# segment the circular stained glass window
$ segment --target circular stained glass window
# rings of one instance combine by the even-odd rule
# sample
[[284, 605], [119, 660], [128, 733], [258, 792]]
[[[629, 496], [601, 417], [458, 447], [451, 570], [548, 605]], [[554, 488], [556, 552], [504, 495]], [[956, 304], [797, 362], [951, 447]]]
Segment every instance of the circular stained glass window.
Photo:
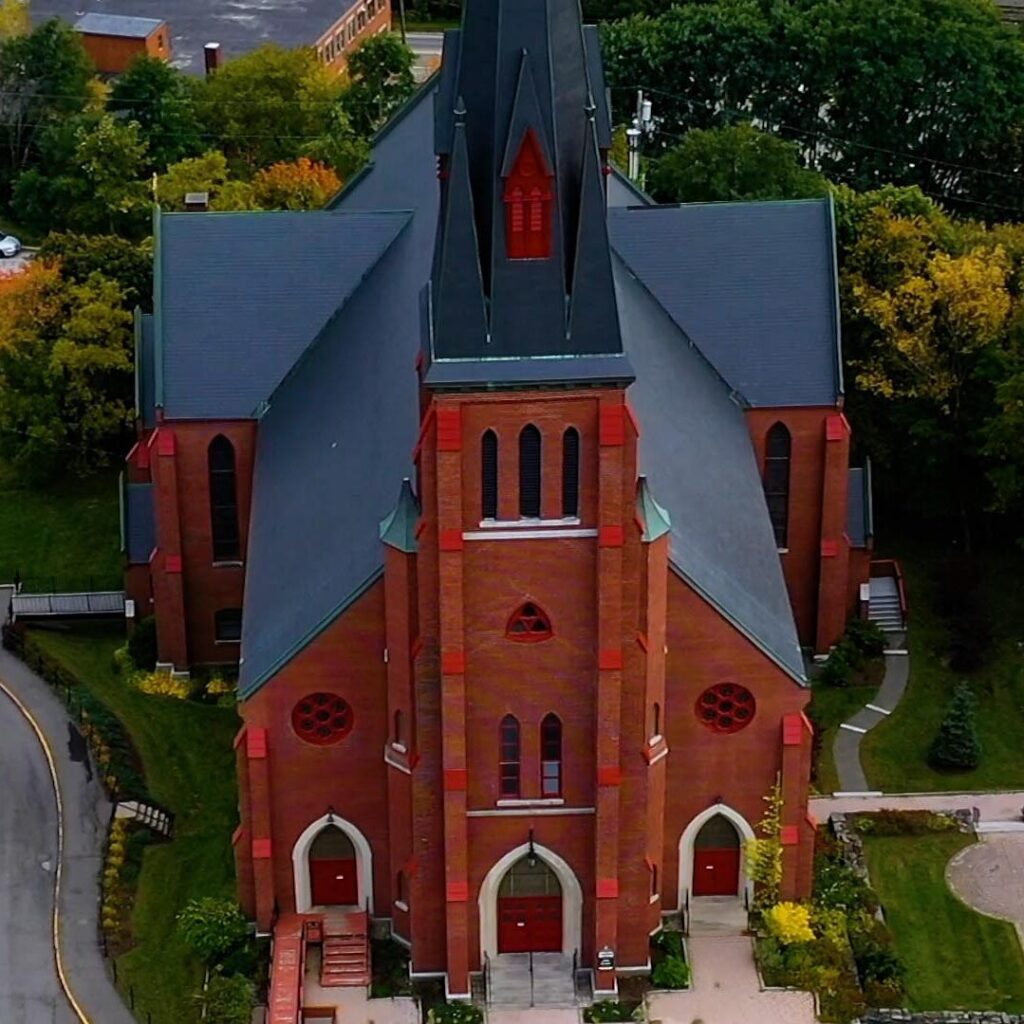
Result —
[[310, 743], [318, 745], [329, 745], [339, 741], [350, 732], [353, 724], [353, 713], [347, 702], [339, 696], [328, 693], [314, 693], [300, 700], [293, 710], [292, 719], [293, 728], [300, 738]]
[[748, 725], [755, 715], [756, 703], [751, 692], [744, 687], [734, 683], [722, 683], [706, 689], [697, 700], [695, 710], [697, 716], [703, 724], [714, 731], [724, 733], [734, 733]]

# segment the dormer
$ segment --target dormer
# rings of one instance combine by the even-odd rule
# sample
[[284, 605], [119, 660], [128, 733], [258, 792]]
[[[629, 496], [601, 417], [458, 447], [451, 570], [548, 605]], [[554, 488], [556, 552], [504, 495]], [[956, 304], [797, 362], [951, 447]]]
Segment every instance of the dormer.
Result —
[[510, 172], [505, 178], [503, 194], [506, 214], [506, 249], [509, 260], [538, 259], [549, 259], [552, 253], [553, 209], [553, 173], [542, 152], [533, 129], [527, 129]]

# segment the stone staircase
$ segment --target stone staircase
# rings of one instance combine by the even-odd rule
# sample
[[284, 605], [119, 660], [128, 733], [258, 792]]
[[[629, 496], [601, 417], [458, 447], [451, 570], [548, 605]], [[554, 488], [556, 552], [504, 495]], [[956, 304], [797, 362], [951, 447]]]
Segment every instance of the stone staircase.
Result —
[[509, 1007], [524, 1008], [532, 1006], [555, 1007], [576, 1007], [576, 993], [572, 959], [559, 953], [519, 953], [497, 955], [490, 963], [489, 1005], [496, 1007]]
[[902, 632], [905, 627], [901, 606], [897, 581], [891, 577], [875, 577], [870, 580], [868, 615], [869, 620], [875, 622], [884, 632]]
[[367, 915], [363, 913], [349, 913], [336, 917], [332, 914], [324, 922], [320, 977], [321, 987], [366, 987], [370, 982], [369, 941]]

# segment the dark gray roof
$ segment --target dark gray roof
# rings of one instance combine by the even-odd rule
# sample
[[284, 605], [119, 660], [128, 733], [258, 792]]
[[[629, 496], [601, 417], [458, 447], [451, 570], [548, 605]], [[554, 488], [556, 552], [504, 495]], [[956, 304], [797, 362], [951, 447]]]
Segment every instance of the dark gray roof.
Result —
[[[411, 455], [419, 429], [415, 359], [418, 348], [418, 308], [408, 301], [417, 284], [408, 233], [399, 238], [364, 284], [334, 316], [271, 401], [258, 430], [243, 620], [240, 692], [247, 697], [327, 625], [381, 574], [383, 559], [378, 526], [393, 508], [403, 479], [412, 473]], [[289, 580], [287, 600], [281, 600], [280, 580]]]
[[670, 557], [674, 569], [754, 643], [799, 681], [804, 679], [803, 659], [744, 413], [723, 380], [684, 336], [659, 304], [622, 263], [617, 263], [616, 284], [625, 347], [638, 376], [626, 394], [640, 421], [640, 472], [646, 475], [652, 496], [668, 511], [671, 520]]
[[[155, 308], [158, 357], [155, 400], [169, 419], [248, 418], [276, 387], [336, 309], [349, 297], [410, 218], [404, 212], [344, 213], [334, 211], [165, 214], [159, 218]], [[163, 276], [162, 268], [172, 266], [174, 271]]]
[[147, 564], [156, 543], [152, 483], [130, 483], [125, 485], [123, 506], [124, 514], [124, 543], [126, 556], [130, 564]]
[[870, 463], [864, 468], [850, 468], [848, 472], [847, 516], [846, 533], [853, 548], [864, 548], [873, 534]]
[[79, 18], [75, 24], [76, 31], [100, 35], [145, 39], [165, 23], [162, 19], [89, 12]]
[[610, 210], [609, 229], [614, 248], [726, 380], [754, 406], [833, 406], [842, 388], [839, 366], [839, 332], [832, 218], [830, 199], [804, 201], [702, 204], [673, 207], [639, 207]]
[[152, 314], [138, 314], [137, 331], [136, 370], [136, 412], [145, 427], [152, 428], [155, 424], [154, 337], [154, 319]]

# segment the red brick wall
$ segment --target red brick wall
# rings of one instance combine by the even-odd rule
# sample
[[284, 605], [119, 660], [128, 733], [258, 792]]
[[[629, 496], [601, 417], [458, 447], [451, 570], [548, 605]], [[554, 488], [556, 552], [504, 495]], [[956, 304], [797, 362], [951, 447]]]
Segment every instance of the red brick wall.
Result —
[[[390, 30], [392, 26], [392, 14], [389, 0], [377, 0], [377, 5], [373, 16], [365, 19], [363, 27], [359, 28], [360, 11], [365, 15], [366, 3], [357, 3], [326, 31], [322, 35], [315, 44], [318, 57], [328, 68], [340, 74], [345, 71], [347, 64], [347, 57], [367, 39], [382, 31]], [[340, 34], [341, 45], [337, 47], [332, 46], [331, 41]], [[349, 39], [349, 25], [353, 26], [354, 38]]]
[[166, 23], [146, 39], [83, 33], [81, 39], [84, 47], [99, 72], [106, 74], [118, 74], [124, 72], [137, 56], [145, 55], [169, 61], [171, 54], [170, 32]]
[[[282, 912], [295, 910], [292, 847], [307, 826], [327, 813], [329, 806], [361, 830], [373, 849], [375, 914], [388, 916], [390, 904], [387, 781], [383, 754], [388, 729], [386, 703], [386, 667], [383, 660], [384, 638], [384, 585], [379, 582], [240, 708], [246, 728], [265, 728], [271, 777], [270, 814], [272, 828], [273, 896]], [[306, 695], [322, 691], [336, 694], [347, 700], [355, 716], [352, 731], [338, 743], [328, 746], [314, 746], [299, 738], [290, 725], [293, 706]]]

